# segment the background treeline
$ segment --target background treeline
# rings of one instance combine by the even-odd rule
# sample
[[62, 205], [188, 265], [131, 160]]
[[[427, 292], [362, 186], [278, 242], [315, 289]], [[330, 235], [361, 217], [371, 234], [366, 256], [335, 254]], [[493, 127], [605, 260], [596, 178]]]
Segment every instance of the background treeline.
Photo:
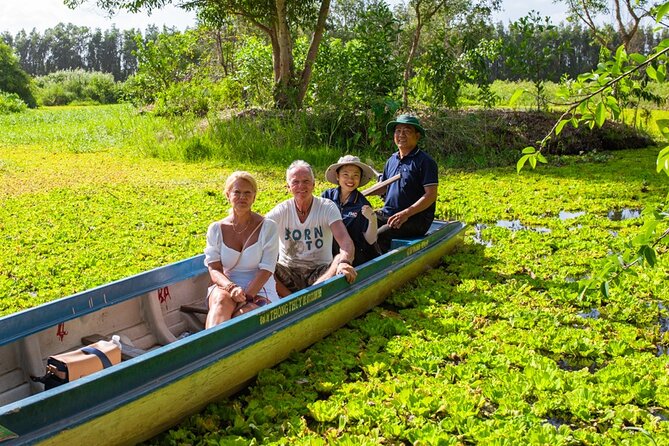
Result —
[[[519, 84], [527, 91], [514, 105], [549, 110], [556, 90], [551, 82], [590, 70], [620, 42], [617, 30], [604, 26], [597, 41], [584, 26], [574, 23], [555, 25], [535, 12], [507, 25], [490, 21], [495, 2], [426, 2], [438, 7], [431, 16], [416, 13], [417, 2], [392, 8], [383, 0], [334, 0], [316, 53], [310, 51], [313, 34], [309, 28], [317, 12], [311, 8], [292, 10], [289, 48], [293, 72], [282, 73], [291, 80], [282, 86], [275, 41], [267, 36], [272, 27], [257, 27], [257, 20], [206, 8], [200, 11], [198, 27], [184, 31], [148, 29], [143, 35], [137, 30], [96, 30], [64, 24], [43, 32], [4, 34], [0, 47], [1, 67], [12, 67], [12, 77], [30, 85], [22, 89], [0, 77], [0, 109], [11, 110], [23, 100], [28, 106], [128, 102], [162, 116], [208, 117], [206, 131], [189, 138], [178, 150], [187, 160], [215, 156], [224, 148], [243, 144], [250, 159], [263, 154], [261, 136], [249, 129], [266, 132], [274, 143], [278, 133], [299, 122], [304, 125], [285, 138], [291, 148], [321, 145], [345, 151], [384, 150], [389, 144], [383, 125], [400, 109], [420, 112], [434, 130], [436, 146], [458, 147], [458, 154], [481, 146], [497, 151], [501, 137], [495, 134], [482, 142], [477, 131], [455, 130], [454, 120], [442, 111], [472, 105], [488, 109], [507, 104]], [[668, 35], [644, 25], [638, 29], [628, 47], [630, 52], [646, 50]], [[237, 131], [231, 131], [230, 117], [261, 118], [262, 125], [240, 122]], [[630, 97], [624, 107], [634, 107], [651, 96]], [[300, 71], [313, 56], [309, 76]], [[507, 117], [496, 117], [503, 132]], [[500, 83], [509, 80], [517, 84], [505, 89]], [[481, 122], [490, 122], [489, 117], [481, 117]], [[661, 92], [653, 98], [667, 98]]]
[[13, 48], [21, 66], [31, 76], [43, 76], [57, 71], [81, 69], [87, 71], [97, 71], [112, 74], [115, 81], [124, 81], [129, 76], [137, 71], [137, 58], [135, 54], [138, 47], [137, 38], [145, 41], [154, 40], [161, 31], [155, 26], [148, 27], [143, 34], [137, 29], [120, 30], [115, 27], [106, 30], [92, 29], [87, 27], [61, 23], [41, 33], [34, 29], [28, 34], [24, 29], [13, 36], [7, 32], [2, 33], [2, 40]]
[[[119, 30], [115, 27], [105, 30], [61, 23], [41, 33], [34, 29], [28, 34], [24, 29], [12, 36], [6, 31], [2, 33], [2, 40], [13, 48], [21, 66], [28, 74], [34, 77], [65, 70], [97, 71], [112, 74], [115, 81], [123, 81], [137, 72], [138, 64], [138, 39], [144, 42], [155, 41], [160, 33], [174, 33], [179, 31], [149, 26], [142, 32], [138, 29]], [[539, 51], [549, 50], [554, 56], [543, 74], [546, 80], [557, 82], [564, 73], [572, 77], [592, 69], [599, 61], [600, 47], [594, 44], [590, 31], [579, 24], [562, 22], [554, 27], [550, 41], [544, 41]], [[247, 38], [251, 36], [230, 35], [225, 29], [210, 31], [217, 45], [215, 49], [226, 75], [234, 71], [233, 59], [228, 52], [232, 41]], [[656, 33], [651, 25], [640, 27], [634, 37], [630, 51], [644, 53], [668, 36], [666, 29], [661, 33]], [[523, 76], [515, 71], [507, 62], [508, 55], [500, 53], [492, 63], [491, 80], [523, 80]], [[498, 23], [490, 29], [490, 38], [512, 43], [521, 41], [523, 30], [513, 24]], [[330, 23], [329, 36], [348, 41], [357, 38], [355, 30], [348, 29], [340, 23]], [[608, 34], [612, 49], [621, 44], [619, 36], [612, 27], [604, 27], [604, 31]]]

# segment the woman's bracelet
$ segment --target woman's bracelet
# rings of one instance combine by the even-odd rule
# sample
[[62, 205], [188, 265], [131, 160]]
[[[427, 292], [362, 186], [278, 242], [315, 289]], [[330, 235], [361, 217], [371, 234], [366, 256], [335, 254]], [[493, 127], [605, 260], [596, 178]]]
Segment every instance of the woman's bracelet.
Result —
[[229, 293], [235, 288], [239, 286], [237, 284], [233, 282], [229, 282], [228, 284], [223, 287], [223, 290], [228, 292]]

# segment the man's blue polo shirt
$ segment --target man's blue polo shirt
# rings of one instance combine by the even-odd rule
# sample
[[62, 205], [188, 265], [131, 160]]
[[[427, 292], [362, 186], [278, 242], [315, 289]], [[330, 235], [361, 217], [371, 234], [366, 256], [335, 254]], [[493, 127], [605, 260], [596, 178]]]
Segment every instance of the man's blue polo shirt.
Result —
[[368, 260], [376, 256], [375, 248], [367, 243], [364, 234], [368, 227], [368, 220], [363, 215], [361, 210], [364, 205], [371, 205], [369, 201], [357, 190], [353, 191], [348, 198], [346, 203], [340, 205], [340, 199], [341, 187], [325, 190], [320, 197], [333, 200], [340, 210], [343, 222], [346, 227], [349, 234], [354, 243], [356, 250], [354, 264], [356, 265]]
[[[381, 180], [385, 180], [399, 173], [402, 175], [399, 180], [390, 184], [387, 189], [384, 206], [381, 211], [385, 215], [389, 217], [411, 206], [425, 194], [425, 186], [438, 185], [438, 171], [437, 162], [431, 157], [417, 147], [406, 156], [400, 159], [399, 151], [393, 154], [386, 162]], [[427, 221], [433, 221], [437, 203], [432, 203], [427, 209], [411, 217], [423, 219]]]

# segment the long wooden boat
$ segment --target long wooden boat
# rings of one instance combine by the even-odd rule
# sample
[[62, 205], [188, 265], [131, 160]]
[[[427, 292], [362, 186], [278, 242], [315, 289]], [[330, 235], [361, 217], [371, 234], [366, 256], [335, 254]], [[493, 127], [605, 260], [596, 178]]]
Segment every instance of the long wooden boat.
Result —
[[[391, 291], [436, 264], [461, 241], [465, 227], [463, 223], [436, 221], [424, 239], [394, 240], [394, 250], [360, 267], [356, 283], [349, 284], [339, 276], [207, 330], [203, 330], [203, 316], [182, 310], [182, 306], [202, 305], [210, 281], [201, 255], [0, 318], [0, 442], [2, 446], [18, 444], [132, 444], [150, 438], [174, 425], [186, 416], [201, 410], [209, 403], [239, 391], [261, 370], [277, 364], [294, 351], [302, 350], [383, 301]], [[39, 383], [32, 382], [30, 376], [44, 375], [47, 357], [80, 348], [97, 335], [108, 336], [120, 334], [125, 361], [66, 384], [47, 390]]]

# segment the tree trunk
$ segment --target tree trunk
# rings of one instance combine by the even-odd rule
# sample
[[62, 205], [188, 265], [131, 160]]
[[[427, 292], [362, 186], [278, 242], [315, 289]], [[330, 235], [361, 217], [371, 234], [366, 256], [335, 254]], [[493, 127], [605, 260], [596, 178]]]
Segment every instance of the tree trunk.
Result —
[[313, 35], [299, 82], [295, 107], [301, 108], [309, 85], [313, 69], [313, 65], [315, 62], [324, 31], [327, 17], [329, 13], [330, 0], [322, 0], [319, 12], [317, 23], [315, 27]]
[[[274, 93], [275, 104], [278, 109], [296, 108], [295, 74], [293, 58], [293, 44], [288, 23], [286, 4], [286, 0], [276, 0], [276, 5], [277, 19], [276, 24], [279, 60], [278, 63], [278, 73], [275, 72], [276, 83]], [[277, 65], [275, 61], [275, 70]]]
[[406, 111], [408, 108], [408, 84], [411, 74], [412, 63], [416, 53], [418, 46], [420, 38], [421, 31], [423, 24], [420, 19], [420, 15], [421, 14], [417, 13], [418, 20], [416, 30], [415, 30], [405, 68], [403, 78], [403, 107]]

